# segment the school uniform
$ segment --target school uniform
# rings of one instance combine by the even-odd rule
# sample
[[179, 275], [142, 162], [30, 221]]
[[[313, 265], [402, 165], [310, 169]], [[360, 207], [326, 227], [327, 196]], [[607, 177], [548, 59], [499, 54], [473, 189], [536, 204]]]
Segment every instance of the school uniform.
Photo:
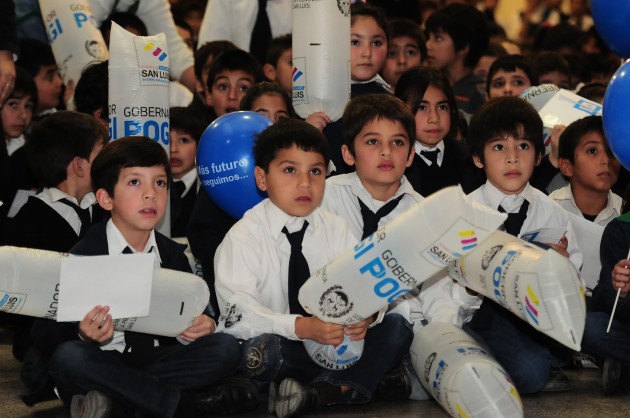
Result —
[[478, 87], [484, 80], [477, 76], [471, 71], [452, 85], [452, 87], [458, 109], [464, 112], [468, 115], [473, 115], [478, 108], [484, 103], [484, 98]]
[[[73, 394], [84, 394], [91, 390], [99, 390], [106, 393], [143, 414], [154, 416], [172, 417], [179, 402], [181, 390], [204, 387], [234, 372], [240, 360], [240, 348], [237, 341], [229, 335], [215, 333], [202, 337], [187, 345], [181, 344], [174, 338], [153, 336], [142, 334], [144, 340], [149, 339], [149, 346], [134, 355], [134, 348], [130, 351], [124, 350], [131, 340], [128, 332], [114, 331], [113, 339], [101, 345], [79, 339], [77, 324], [66, 324], [66, 329], [74, 328], [73, 340], [65, 342], [57, 347], [52, 357], [50, 371], [63, 401], [68, 406]], [[110, 219], [109, 221], [95, 225], [70, 252], [79, 255], [114, 255], [135, 252]], [[156, 267], [169, 268], [190, 273], [190, 267], [184, 252], [186, 246], [175, 242], [153, 230], [142, 253], [153, 253]], [[194, 368], [190, 364], [191, 359], [195, 359]]]
[[[495, 302], [485, 298], [468, 325], [488, 345], [497, 360], [505, 369], [512, 379], [519, 393], [534, 393], [543, 389], [551, 374], [551, 368], [563, 365], [563, 361], [560, 357], [566, 354], [561, 347], [550, 338], [537, 331]], [[500, 206], [508, 213], [518, 213], [525, 201], [528, 201], [527, 215], [520, 230], [522, 233], [545, 227], [558, 227], [567, 228], [567, 233], [569, 258], [579, 272], [582, 262], [582, 254], [576, 243], [572, 230], [568, 214], [548, 196], [528, 184], [519, 195], [506, 195], [488, 182], [469, 195], [472, 199], [496, 209]]]
[[304, 218], [290, 217], [267, 199], [244, 214], [243, 218], [230, 230], [217, 250], [215, 258], [216, 291], [222, 313], [218, 329], [244, 340], [244, 369], [249, 377], [266, 383], [292, 377], [304, 382], [321, 381], [337, 386], [346, 384], [351, 388], [341, 402], [354, 403], [367, 402], [387, 370], [400, 361], [402, 355], [408, 351], [411, 340], [411, 331], [408, 323], [399, 315], [387, 315], [382, 322], [368, 328], [362, 358], [349, 369], [334, 371], [322, 368], [310, 358], [295, 331], [295, 322], [299, 315], [291, 312], [289, 273], [291, 246], [283, 228], [289, 233], [305, 229], [301, 252], [307, 261], [310, 272], [314, 272], [356, 244], [357, 240], [342, 219], [319, 208]]
[[[405, 171], [405, 175], [415, 190], [426, 197], [437, 191], [449, 186], [460, 184], [466, 194], [475, 190], [482, 184], [480, 171], [473, 166], [471, 157], [465, 143], [449, 138], [445, 138], [431, 149], [415, 141], [414, 149], [416, 154], [412, 163]], [[423, 155], [426, 151], [431, 152], [437, 152], [435, 162], [431, 161], [427, 156]]]
[[184, 237], [186, 234], [186, 229], [195, 204], [198, 187], [198, 180], [196, 168], [187, 173], [179, 180], [173, 180], [170, 196], [171, 204], [171, 237]]
[[[620, 216], [623, 199], [611, 191], [609, 190], [606, 207], [596, 215], [595, 219], [588, 219], [599, 225], [605, 226], [616, 217]], [[582, 218], [586, 218], [577, 206], [570, 185], [564, 187], [553, 191], [549, 196], [552, 199], [567, 211], [576, 215]]]

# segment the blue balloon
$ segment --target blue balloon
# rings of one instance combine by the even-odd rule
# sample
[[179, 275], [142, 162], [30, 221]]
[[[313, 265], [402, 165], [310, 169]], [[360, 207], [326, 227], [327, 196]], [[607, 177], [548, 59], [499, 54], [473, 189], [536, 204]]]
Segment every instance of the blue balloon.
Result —
[[630, 36], [628, 36], [628, 22], [630, 22], [630, 3], [626, 0], [592, 0], [591, 9], [594, 22], [598, 33], [608, 46], [616, 53], [622, 57], [626, 58], [630, 57]]
[[605, 135], [613, 153], [621, 164], [630, 171], [630, 120], [628, 110], [630, 107], [630, 59], [618, 69], [607, 87], [604, 98], [602, 114]]
[[246, 211], [250, 209], [266, 197], [266, 193], [260, 191], [256, 186], [254, 175], [255, 163], [253, 155], [253, 147], [256, 136], [272, 124], [271, 120], [264, 116], [255, 112], [241, 111], [226, 114], [218, 118], [207, 127], [202, 136], [197, 149], [197, 168], [201, 183], [207, 193], [218, 206], [233, 217], [240, 219]]

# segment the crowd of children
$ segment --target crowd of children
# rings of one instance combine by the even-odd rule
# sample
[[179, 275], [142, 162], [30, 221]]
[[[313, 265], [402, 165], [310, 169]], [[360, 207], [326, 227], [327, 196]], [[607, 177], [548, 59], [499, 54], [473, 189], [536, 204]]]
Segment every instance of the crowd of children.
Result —
[[[366, 1], [351, 2], [350, 55], [351, 97], [339, 121], [319, 111], [301, 120], [292, 107], [292, 35], [276, 33], [284, 25], [271, 16], [290, 13], [291, 2], [283, 1], [254, 14], [250, 29], [257, 37], [266, 18], [268, 40], [246, 52], [242, 35], [195, 44], [211, 34], [201, 23], [206, 3], [200, 0], [170, 1], [179, 35], [194, 52], [194, 88], [170, 107], [170, 156], [149, 137], [129, 137], [108, 142], [108, 61], [87, 65], [76, 85], [63, 86], [50, 45], [35, 39], [20, 39], [13, 90], [0, 106], [3, 144], [0, 148], [0, 244], [87, 255], [152, 253], [155, 267], [191, 272], [184, 248], [155, 229], [170, 208], [171, 237], [186, 237], [211, 292], [207, 308], [176, 339], [115, 330], [108, 306], [94, 306], [80, 322], [66, 323], [1, 314], [0, 324], [14, 329], [13, 355], [23, 363], [22, 377], [32, 393], [23, 399], [28, 405], [59, 396], [74, 417], [147, 416], [179, 417], [242, 413], [256, 408], [266, 394], [270, 412], [280, 417], [297, 416], [331, 404], [360, 404], [375, 398], [387, 400], [427, 399], [408, 356], [415, 329], [433, 321], [451, 322], [467, 331], [492, 353], [522, 394], [568, 390], [571, 384], [561, 369], [571, 364], [574, 353], [532, 328], [503, 307], [453, 281], [445, 271], [396, 302], [354, 325], [330, 324], [306, 313], [297, 299], [300, 286], [313, 273], [417, 203], [447, 186], [460, 185], [469, 198], [508, 215], [503, 229], [514, 236], [545, 227], [565, 230], [560, 240], [543, 244], [567, 258], [579, 272], [597, 265], [599, 277], [587, 277], [588, 311], [581, 349], [603, 368], [603, 392], [614, 393], [630, 365], [628, 323], [630, 319], [630, 218], [626, 188], [630, 177], [609, 148], [600, 115], [553, 127], [550, 152], [545, 156], [542, 119], [532, 105], [518, 96], [527, 88], [550, 83], [601, 104], [616, 59], [597, 36], [583, 0], [566, 16], [556, 3], [524, 10], [518, 39], [508, 39], [489, 9], [470, 1], [418, 1], [417, 14], [401, 17], [388, 5], [386, 11]], [[274, 122], [257, 137], [253, 151], [256, 166], [253, 181], [268, 197], [237, 219], [226, 212], [200, 187], [195, 161], [198, 141], [211, 121], [236, 110], [254, 111]], [[332, 371], [313, 362], [301, 341], [338, 345], [346, 338], [365, 341], [362, 358], [350, 368]], [[133, 6], [125, 12], [114, 6], [100, 28], [106, 36], [113, 20], [138, 35], [149, 32]], [[602, 233], [601, 245], [579, 241], [584, 222]], [[220, 19], [218, 5], [208, 7], [204, 22]], [[588, 49], [566, 39], [568, 35], [588, 41]], [[609, 326], [613, 303], [618, 309]], [[185, 70], [182, 80], [193, 88]]]

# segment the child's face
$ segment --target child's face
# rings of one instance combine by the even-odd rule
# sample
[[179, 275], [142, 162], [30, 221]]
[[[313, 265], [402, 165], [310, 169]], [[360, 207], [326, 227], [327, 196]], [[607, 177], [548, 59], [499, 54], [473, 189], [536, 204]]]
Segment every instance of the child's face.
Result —
[[164, 215], [167, 201], [168, 180], [164, 166], [153, 166], [151, 167], [128, 167], [122, 169], [114, 189], [114, 196], [109, 196], [104, 189], [100, 189], [96, 192], [99, 203], [104, 209], [111, 211], [111, 216], [114, 223], [128, 241], [140, 236], [149, 232], [160, 222]]
[[570, 89], [570, 82], [569, 77], [567, 74], [557, 71], [551, 71], [551, 72], [543, 74], [539, 78], [539, 84], [553, 84], [560, 88], [565, 89]]
[[266, 191], [271, 201], [279, 208], [290, 216], [305, 217], [314, 211], [320, 204], [323, 198], [326, 168], [324, 157], [320, 153], [304, 151], [294, 145], [290, 148], [279, 150], [278, 155], [270, 162], [267, 174], [261, 167], [255, 167], [256, 184], [260, 190]]
[[523, 91], [531, 86], [531, 81], [523, 70], [517, 67], [514, 72], [507, 72], [504, 70], [500, 70], [495, 73], [492, 78], [489, 85], [489, 97], [493, 98], [505, 96], [513, 96], [518, 97], [521, 93]]
[[12, 94], [10, 98], [6, 100], [0, 111], [3, 131], [6, 139], [16, 138], [22, 135], [29, 124], [30, 124], [34, 107], [30, 95], [25, 95], [21, 94]]
[[189, 172], [191, 170], [195, 168], [195, 161], [197, 146], [197, 141], [188, 133], [182, 130], [176, 129], [171, 129], [170, 134], [170, 161], [172, 174], [174, 179], [179, 179]]
[[216, 76], [212, 86], [208, 86], [206, 93], [206, 103], [213, 108], [218, 118], [225, 114], [239, 110], [240, 102], [248, 90], [255, 84], [253, 75], [247, 72], [240, 70], [226, 70], [221, 72]]
[[488, 141], [485, 145], [483, 152], [483, 163], [478, 156], [474, 155], [473, 160], [476, 166], [485, 170], [488, 181], [503, 193], [509, 195], [516, 195], [522, 192], [526, 186], [533, 172], [534, 168], [540, 161], [540, 157], [537, 157], [533, 143], [528, 140], [511, 136], [505, 136]]
[[420, 106], [415, 115], [416, 127], [416, 140], [422, 144], [429, 147], [434, 147], [446, 136], [450, 129], [451, 123], [451, 119], [450, 106], [447, 98], [443, 91], [431, 85], [427, 89], [421, 102]]
[[567, 159], [559, 159], [559, 166], [563, 174], [570, 178], [570, 182], [573, 189], [579, 188], [586, 191], [603, 192], [608, 192], [614, 185], [619, 177], [620, 165], [618, 161], [613, 155], [601, 134], [597, 132], [587, 132], [580, 140], [575, 150], [574, 157], [574, 162], [572, 165]]
[[448, 67], [456, 61], [457, 57], [453, 41], [448, 33], [441, 31], [431, 32], [426, 43], [427, 49], [427, 63], [432, 67], [439, 69], [443, 69]]
[[493, 56], [485, 55], [480, 58], [480, 59], [475, 67], [473, 71], [474, 74], [483, 80], [485, 86], [485, 84], [489, 70], [492, 65], [497, 58], [497, 57]]
[[255, 100], [254, 101], [251, 110], [262, 114], [276, 123], [284, 119], [289, 119], [289, 113], [285, 101], [277, 94], [264, 94]]
[[410, 152], [410, 137], [400, 122], [383, 119], [376, 119], [366, 124], [354, 139], [354, 157], [346, 145], [341, 146], [344, 160], [347, 164], [355, 166], [357, 174], [364, 186], [373, 197], [380, 200], [386, 200], [393, 196], [400, 184], [400, 180], [406, 168], [411, 165], [414, 153]]
[[45, 65], [40, 68], [38, 73], [34, 78], [38, 91], [38, 104], [37, 113], [57, 107], [60, 103], [63, 82], [58, 72], [56, 65]]
[[388, 42], [388, 49], [385, 64], [382, 71], [382, 76], [387, 83], [393, 87], [396, 85], [401, 75], [409, 69], [419, 67], [422, 61], [419, 45], [413, 38], [407, 36], [395, 37]]
[[351, 78], [356, 81], [367, 81], [374, 77], [383, 67], [387, 52], [387, 41], [386, 34], [372, 17], [358, 16], [351, 27]]
[[273, 81], [279, 85], [290, 94], [292, 90], [292, 73], [293, 69], [292, 58], [292, 50], [293, 49], [289, 48], [282, 53], [275, 67], [275, 79], [271, 81]]

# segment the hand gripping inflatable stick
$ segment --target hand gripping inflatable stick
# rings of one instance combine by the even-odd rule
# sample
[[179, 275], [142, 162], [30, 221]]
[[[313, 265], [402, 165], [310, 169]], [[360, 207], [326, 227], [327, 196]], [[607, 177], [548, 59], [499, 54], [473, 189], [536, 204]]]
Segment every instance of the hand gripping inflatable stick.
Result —
[[[69, 254], [40, 250], [6, 246], [0, 248], [0, 311], [56, 320], [61, 262]], [[122, 331], [129, 330], [151, 334], [175, 337], [182, 333], [191, 323], [193, 318], [201, 314], [209, 303], [209, 289], [203, 280], [192, 274], [166, 269], [156, 269], [153, 276], [150, 308], [150, 315], [145, 317], [114, 319], [115, 328]]]
[[539, 331], [572, 349], [579, 351], [585, 324], [586, 309], [585, 302], [585, 288], [570, 260], [552, 250], [545, 250], [501, 231], [496, 231], [473, 251], [456, 262], [449, 270], [450, 275], [464, 285], [498, 303]]
[[425, 388], [452, 417], [523, 417], [523, 409], [520, 397], [510, 378], [501, 366], [468, 334], [453, 324], [436, 322], [416, 330], [410, 350], [412, 364], [420, 381]]

